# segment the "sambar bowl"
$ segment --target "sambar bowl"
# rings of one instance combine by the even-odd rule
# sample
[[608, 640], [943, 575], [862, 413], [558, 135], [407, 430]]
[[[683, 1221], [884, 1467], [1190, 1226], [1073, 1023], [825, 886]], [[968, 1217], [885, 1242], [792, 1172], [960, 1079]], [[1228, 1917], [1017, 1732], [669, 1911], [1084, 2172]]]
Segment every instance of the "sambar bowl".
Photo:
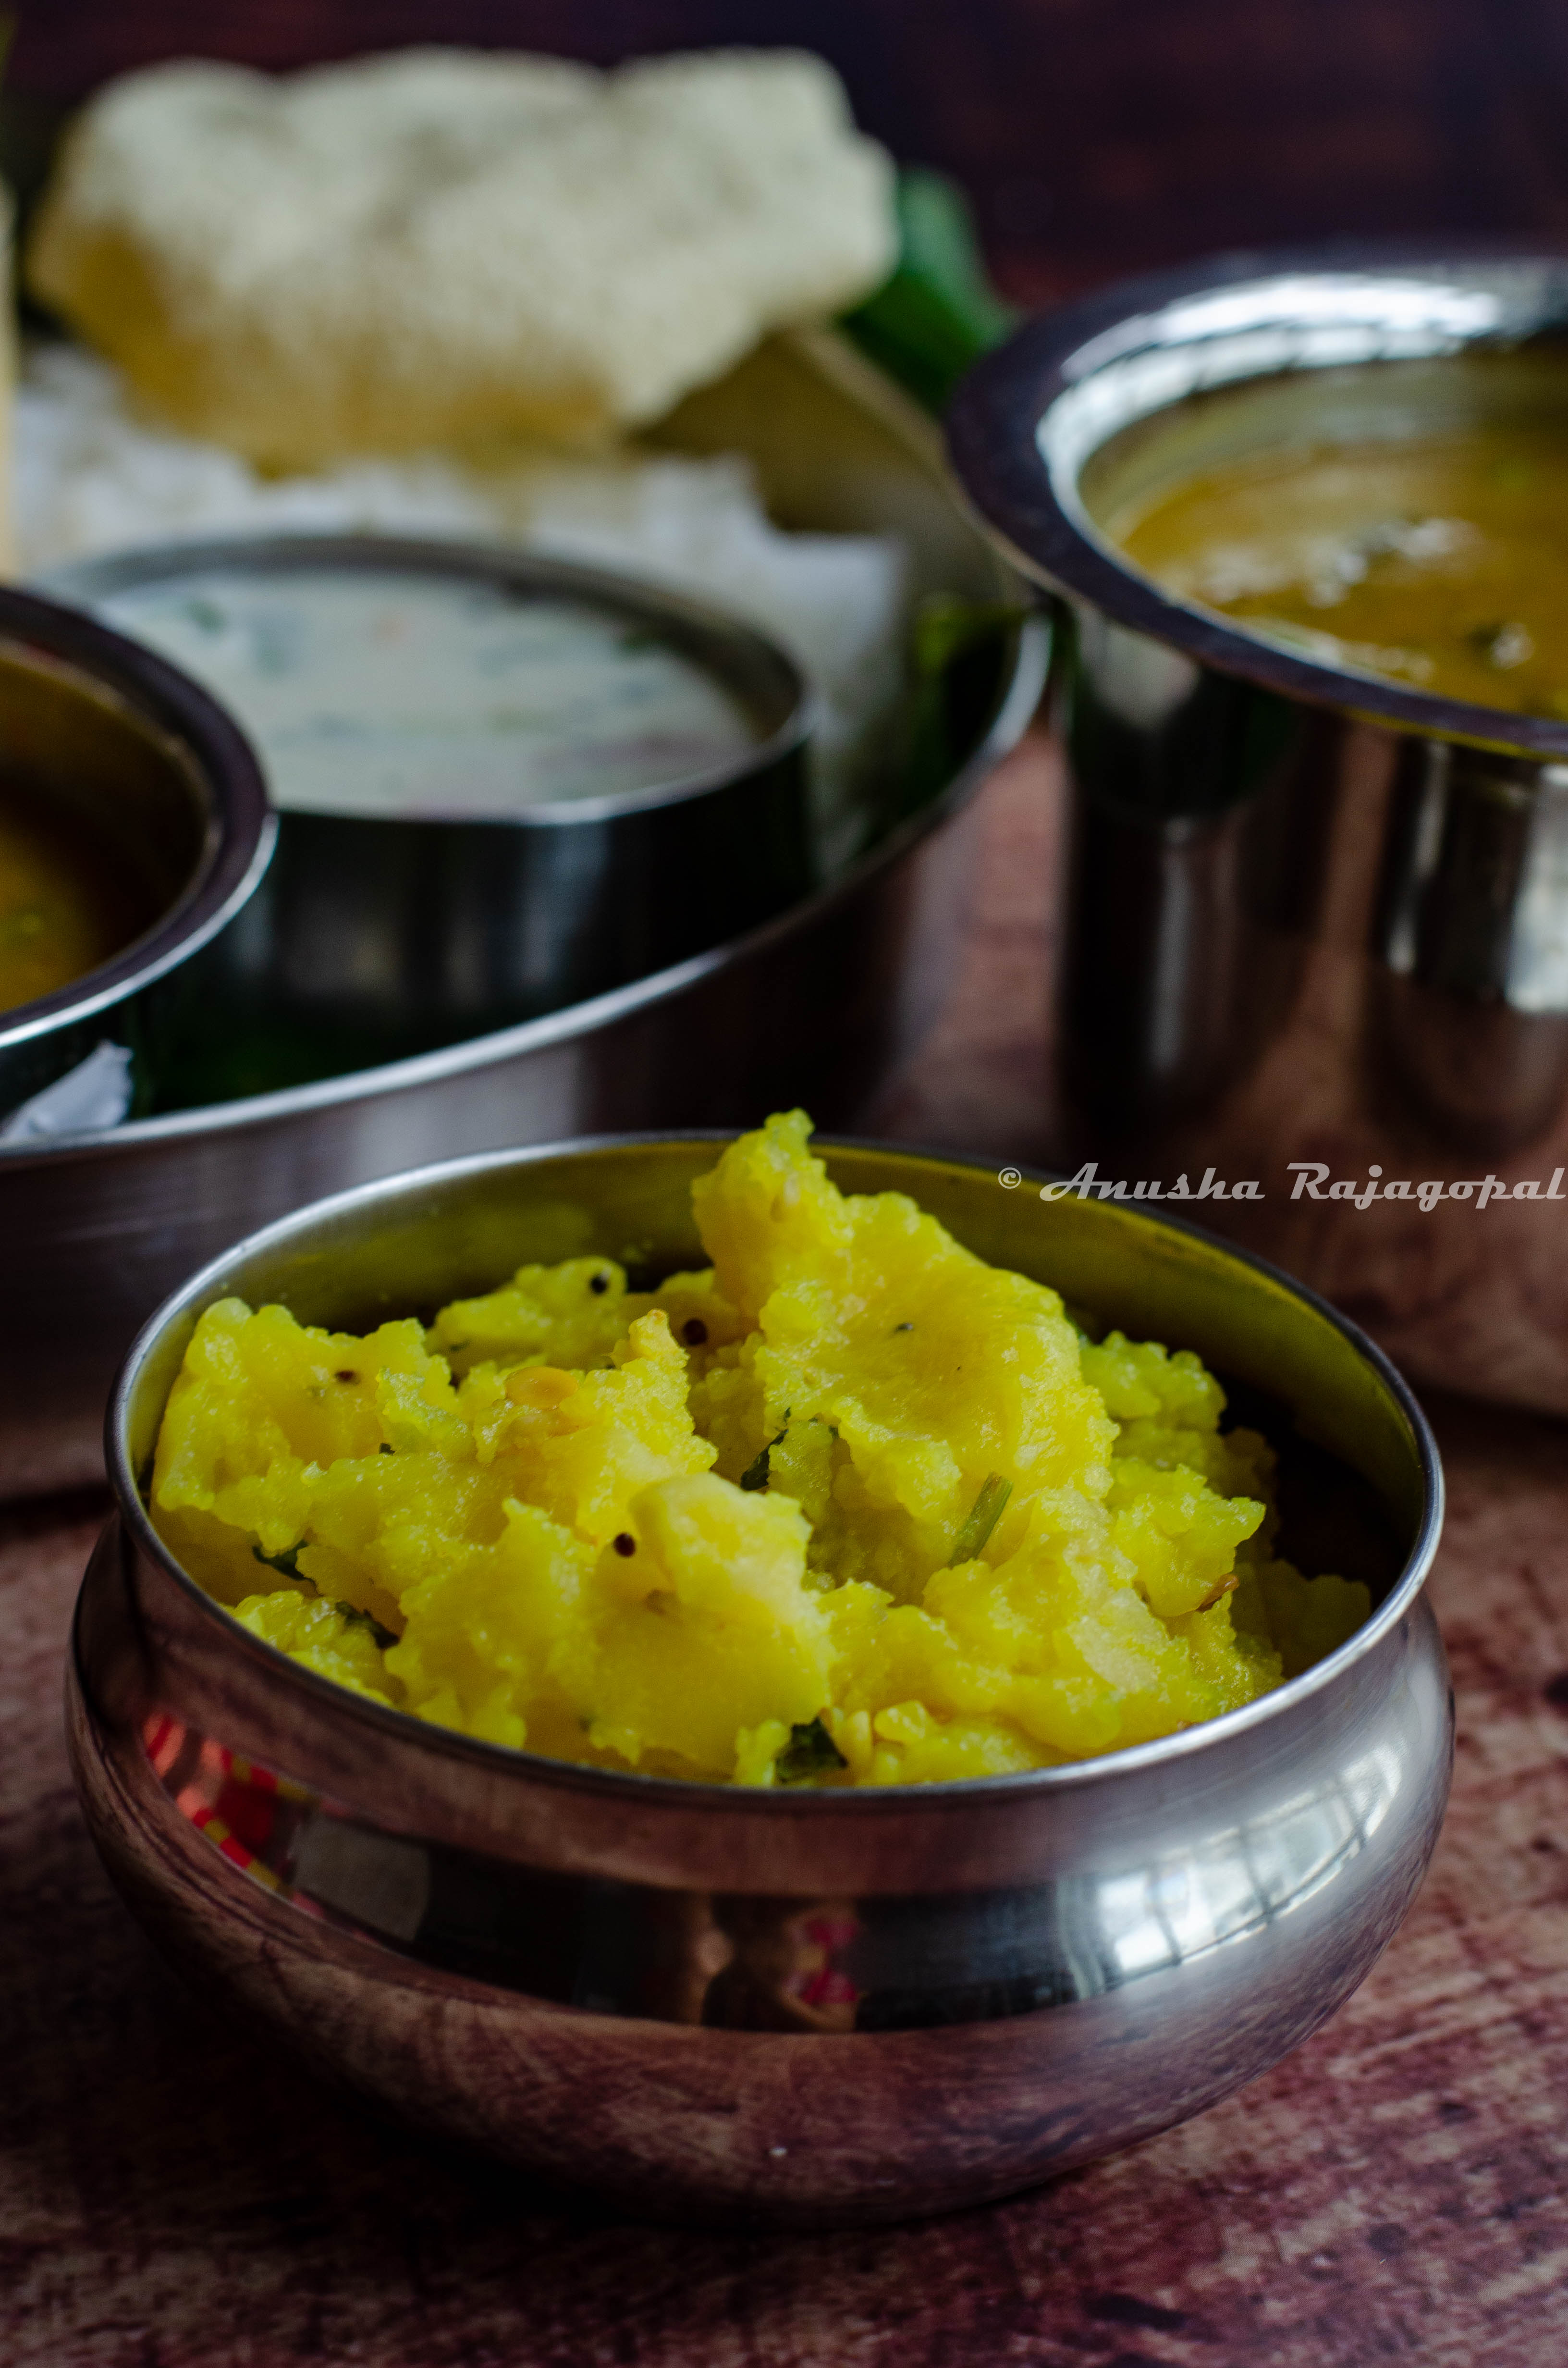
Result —
[[123, 893], [127, 937], [107, 959], [55, 991], [0, 1011], [0, 1121], [59, 1079], [107, 1040], [138, 1048], [157, 991], [224, 931], [256, 894], [272, 854], [277, 827], [252, 748], [226, 711], [177, 668], [88, 617], [9, 586], [0, 588], [0, 784], [22, 796], [72, 839], [86, 843]]
[[1268, 1424], [1282, 1452], [1284, 1547], [1299, 1518], [1334, 1532], [1335, 1561], [1372, 1582], [1373, 1614], [1331, 1657], [1244, 1709], [1153, 1744], [1017, 1777], [858, 1790], [751, 1789], [595, 1770], [477, 1742], [335, 1688], [251, 1636], [177, 1568], [150, 1525], [142, 1493], [167, 1394], [200, 1312], [225, 1294], [285, 1304], [303, 1322], [360, 1326], [490, 1286], [525, 1259], [602, 1250], [650, 1280], [700, 1259], [689, 1195], [724, 1136], [595, 1140], [460, 1161], [347, 1192], [249, 1238], [165, 1303], [128, 1356], [108, 1422], [117, 1505], [81, 1590], [67, 1694], [72, 1756], [86, 1817], [116, 1883], [170, 1957], [268, 2045], [282, 2041], [400, 2114], [645, 2214], [769, 2226], [891, 2220], [1004, 2195], [1176, 2123], [1267, 2068], [1336, 2009], [1390, 1941], [1420, 1883], [1443, 1816], [1452, 1753], [1451, 1701], [1438, 1631], [1420, 1592], [1441, 1525], [1441, 1470], [1425, 1418], [1395, 1372], [1344, 1319], [1269, 1269], [1183, 1225], [949, 1159], [882, 1146], [821, 1144], [840, 1188], [907, 1192], [981, 1256], [1050, 1281], [1096, 1318], [1196, 1349]]
[[1071, 784], [1070, 854], [1061, 889], [1063, 959], [1056, 985], [1064, 1115], [1047, 1121], [1040, 1142], [1069, 1167], [1093, 1156], [1109, 1177], [1168, 1180], [1194, 1164], [1260, 1180], [1257, 1201], [1210, 1200], [1208, 1221], [1306, 1280], [1360, 1319], [1415, 1377], [1568, 1413], [1568, 1280], [1556, 1210], [1568, 1166], [1568, 719], [1478, 704], [1359, 669], [1175, 595], [1141, 569], [1113, 538], [1116, 518], [1218, 470], [1467, 430], [1556, 432], [1568, 411], [1568, 257], [1499, 245], [1458, 252], [1427, 245], [1232, 255], [1109, 289], [1028, 324], [966, 382], [950, 418], [952, 455], [973, 504], [1006, 553], [1052, 595], [1059, 620], [1056, 706]]

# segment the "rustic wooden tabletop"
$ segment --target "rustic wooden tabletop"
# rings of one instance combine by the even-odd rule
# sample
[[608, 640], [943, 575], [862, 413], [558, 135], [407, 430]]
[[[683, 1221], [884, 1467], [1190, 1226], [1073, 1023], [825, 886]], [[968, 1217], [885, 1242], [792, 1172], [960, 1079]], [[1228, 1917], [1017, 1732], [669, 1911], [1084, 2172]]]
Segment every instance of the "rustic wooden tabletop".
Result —
[[[61, 1736], [60, 1689], [71, 1605], [103, 1504], [85, 1497], [0, 1514], [0, 2359], [6, 2368], [282, 2368], [314, 2360], [373, 2368], [1346, 2368], [1408, 2360], [1427, 2368], [1539, 2368], [1568, 2357], [1568, 1433], [1559, 1425], [1451, 1402], [1434, 1407], [1449, 1463], [1453, 1508], [1431, 1592], [1455, 1668], [1460, 1744], [1452, 1804], [1436, 1863], [1406, 1925], [1359, 1993], [1281, 2068], [1191, 2124], [1009, 2204], [906, 2229], [779, 2239], [647, 2230], [585, 2211], [546, 2188], [389, 2128], [328, 2094], [163, 1969], [112, 1893], [76, 1813]], [[966, 977], [940, 1030], [881, 1114], [890, 1132], [1028, 1156], [1040, 1120], [1043, 894], [1053, 826], [1050, 754], [1034, 742], [987, 791], [985, 863]]]

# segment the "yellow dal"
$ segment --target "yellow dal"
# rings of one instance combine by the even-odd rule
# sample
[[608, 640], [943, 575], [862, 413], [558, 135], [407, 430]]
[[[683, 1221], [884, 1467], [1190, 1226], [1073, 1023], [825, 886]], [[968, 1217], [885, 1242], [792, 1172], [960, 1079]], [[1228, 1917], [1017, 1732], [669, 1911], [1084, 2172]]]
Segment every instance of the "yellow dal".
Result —
[[[985, 1265], [902, 1194], [844, 1197], [809, 1150], [810, 1120], [797, 1110], [737, 1141], [693, 1190], [709, 1269], [637, 1295], [608, 1258], [526, 1267], [494, 1293], [358, 1338], [300, 1326], [285, 1310], [224, 1300], [203, 1315], [171, 1395], [156, 1451], [152, 1516], [171, 1551], [251, 1631], [324, 1676], [465, 1734], [608, 1768], [744, 1782], [899, 1782], [1025, 1770], [1158, 1737], [1250, 1701], [1337, 1645], [1369, 1613], [1367, 1589], [1332, 1576], [1308, 1580], [1272, 1555], [1271, 1450], [1252, 1431], [1220, 1432], [1223, 1393], [1194, 1355], [1110, 1337], [1087, 1345], [1050, 1287]], [[1012, 1490], [980, 1553], [950, 1566], [978, 1497]]]
[[50, 995], [112, 958], [144, 925], [141, 911], [101, 852], [81, 843], [81, 828], [0, 789], [0, 1013]]
[[1462, 433], [1265, 453], [1192, 479], [1142, 509], [1110, 518], [1107, 529], [1141, 568], [1174, 592], [1332, 664], [1385, 676], [1436, 694], [1561, 721], [1568, 720], [1568, 439], [1554, 427], [1478, 425]]

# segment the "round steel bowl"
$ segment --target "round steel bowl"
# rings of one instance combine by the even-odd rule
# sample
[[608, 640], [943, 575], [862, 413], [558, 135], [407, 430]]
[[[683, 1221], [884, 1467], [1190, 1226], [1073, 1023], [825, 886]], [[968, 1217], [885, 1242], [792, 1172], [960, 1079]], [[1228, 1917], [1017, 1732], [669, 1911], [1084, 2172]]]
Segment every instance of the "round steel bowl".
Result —
[[[1252, 452], [1563, 415], [1568, 403], [1568, 257], [1523, 252], [1437, 253], [1430, 247], [1237, 256], [1131, 282], [1031, 323], [968, 381], [950, 419], [951, 452], [972, 502], [1009, 557], [1058, 597], [1058, 712], [1072, 775], [1072, 822], [1059, 992], [1064, 1117], [1051, 1148], [1071, 1166], [1096, 1156], [1110, 1175], [1169, 1179], [1194, 1162], [1261, 1178], [1260, 1202], [1209, 1205], [1209, 1220], [1279, 1261], [1359, 1316], [1412, 1372], [1499, 1397], [1568, 1411], [1568, 1279], [1555, 1212], [1568, 1158], [1568, 724], [1454, 700], [1306, 656], [1162, 591], [1101, 530], [1115, 506]], [[1350, 1209], [1343, 1195], [1381, 1176], [1408, 1196]], [[1414, 1196], [1423, 1183], [1448, 1197], [1424, 1212]]]
[[258, 887], [272, 851], [276, 826], [252, 749], [225, 712], [181, 672], [100, 623], [28, 593], [0, 587], [0, 731], [6, 780], [110, 853], [122, 877], [134, 882], [147, 925], [114, 957], [51, 995], [0, 1012], [0, 1118], [63, 1075], [106, 1038], [135, 1044], [154, 987], [222, 932]]
[[[743, 756], [696, 775], [613, 795], [523, 806], [504, 816], [462, 813], [460, 780], [450, 814], [392, 817], [294, 808], [289, 802], [286, 753], [272, 785], [280, 805], [278, 855], [243, 929], [224, 939], [208, 981], [229, 1030], [251, 1010], [285, 1036], [304, 1075], [359, 1068], [484, 1033], [614, 988], [741, 934], [802, 899], [818, 882], [806, 763], [811, 712], [805, 683], [790, 658], [743, 620], [636, 579], [494, 545], [408, 537], [287, 533], [185, 541], [77, 562], [51, 572], [46, 588], [136, 632], [117, 604], [129, 593], [207, 575], [416, 578], [494, 589], [517, 604], [572, 602], [668, 644], [724, 687], [751, 719], [756, 737]], [[264, 768], [274, 760], [257, 732]]]
[[167, 1393], [199, 1311], [226, 1292], [284, 1303], [304, 1320], [358, 1326], [489, 1285], [527, 1256], [636, 1244], [650, 1274], [698, 1258], [688, 1193], [720, 1138], [616, 1139], [465, 1160], [346, 1193], [256, 1235], [201, 1273], [147, 1325], [120, 1374], [108, 1443], [118, 1503], [83, 1584], [67, 1690], [71, 1749], [88, 1823], [126, 1899], [171, 1955], [241, 2019], [406, 2115], [650, 2214], [790, 2224], [892, 2219], [1007, 2193], [1192, 2115], [1279, 2059], [1354, 1989], [1401, 1922], [1435, 1845], [1449, 1780], [1452, 1711], [1440, 1638], [1420, 1592], [1441, 1525], [1441, 1471], [1424, 1417], [1391, 1366], [1339, 1316], [1263, 1266], [1182, 1226], [1078, 1197], [1048, 1201], [976, 1167], [885, 1147], [824, 1145], [843, 1188], [907, 1190], [982, 1255], [1048, 1279], [1109, 1322], [1197, 1349], [1265, 1419], [1282, 1452], [1287, 1553], [1296, 1518], [1317, 1520], [1319, 1557], [1369, 1577], [1377, 1608], [1365, 1628], [1324, 1664], [1244, 1710], [1153, 1745], [1014, 1779], [859, 1791], [759, 1791], [607, 1773], [473, 1742], [333, 1688], [248, 1635], [178, 1570], [156, 1540], [139, 1496]]

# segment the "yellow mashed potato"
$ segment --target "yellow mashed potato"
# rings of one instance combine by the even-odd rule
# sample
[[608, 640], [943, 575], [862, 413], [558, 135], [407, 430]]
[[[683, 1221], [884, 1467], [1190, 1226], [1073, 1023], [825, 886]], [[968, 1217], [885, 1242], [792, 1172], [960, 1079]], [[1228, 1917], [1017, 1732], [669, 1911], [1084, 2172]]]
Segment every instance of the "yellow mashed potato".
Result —
[[843, 1196], [809, 1152], [810, 1120], [797, 1110], [735, 1142], [693, 1190], [709, 1269], [636, 1295], [608, 1258], [526, 1267], [494, 1292], [358, 1338], [301, 1326], [282, 1308], [222, 1301], [201, 1317], [164, 1417], [152, 1487], [152, 1516], [169, 1550], [252, 1632], [325, 1677], [463, 1734], [601, 1767], [747, 1782], [881, 1783], [998, 1775], [1097, 1754], [1169, 1734], [1252, 1700], [1341, 1643], [1369, 1611], [1367, 1589], [1332, 1576], [1308, 1579], [1272, 1555], [1271, 1450], [1252, 1431], [1220, 1432], [1223, 1393], [1194, 1355], [1120, 1337], [1085, 1342], [1050, 1287], [985, 1265], [903, 1195]]

